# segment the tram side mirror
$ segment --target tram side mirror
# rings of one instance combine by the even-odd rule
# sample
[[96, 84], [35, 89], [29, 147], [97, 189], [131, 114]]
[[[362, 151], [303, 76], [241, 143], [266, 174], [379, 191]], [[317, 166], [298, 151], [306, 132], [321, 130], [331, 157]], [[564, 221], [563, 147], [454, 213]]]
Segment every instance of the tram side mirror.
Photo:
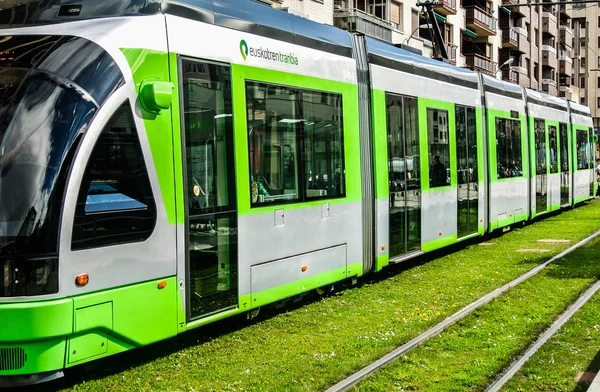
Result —
[[593, 142], [596, 143], [598, 142], [598, 135], [593, 135]]
[[156, 80], [146, 80], [141, 83], [140, 90], [140, 102], [142, 107], [147, 111], [154, 114], [158, 114], [161, 110], [170, 108], [173, 95], [174, 83]]

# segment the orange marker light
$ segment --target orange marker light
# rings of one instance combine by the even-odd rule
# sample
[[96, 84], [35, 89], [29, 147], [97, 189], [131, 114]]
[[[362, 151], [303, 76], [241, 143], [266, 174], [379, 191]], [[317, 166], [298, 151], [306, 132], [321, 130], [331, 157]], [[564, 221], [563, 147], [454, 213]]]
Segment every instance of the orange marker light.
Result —
[[307, 270], [307, 266], [305, 265], [301, 267], [302, 272], [305, 272]]
[[509, 214], [510, 217], [512, 217], [512, 214]]
[[381, 248], [383, 250], [387, 249], [386, 248], [386, 245], [382, 245]]
[[165, 281], [160, 281], [157, 286], [159, 288], [157, 289], [162, 289], [166, 287], [167, 286], [167, 282]]
[[75, 282], [77, 286], [84, 286], [88, 284], [89, 282], [89, 275], [86, 273], [75, 276], [76, 277]]
[[443, 236], [441, 235], [443, 234], [441, 230], [438, 234], [439, 236]]
[[480, 219], [481, 224], [483, 221], [483, 219]]

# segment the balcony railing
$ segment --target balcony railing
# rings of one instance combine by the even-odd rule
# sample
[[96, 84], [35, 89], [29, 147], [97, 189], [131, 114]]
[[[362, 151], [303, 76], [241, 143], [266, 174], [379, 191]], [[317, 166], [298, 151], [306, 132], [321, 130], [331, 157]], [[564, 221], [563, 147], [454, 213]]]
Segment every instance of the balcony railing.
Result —
[[456, 0], [438, 0], [438, 2], [434, 7], [435, 11], [440, 14], [444, 15], [444, 16], [452, 14], [453, 15], [457, 13], [457, 9]]
[[356, 32], [382, 40], [387, 42], [391, 42], [393, 25], [389, 22], [376, 17], [358, 9], [339, 9], [334, 11], [334, 25], [339, 28], [352, 32]]
[[457, 49], [458, 46], [449, 42], [445, 42], [446, 51], [447, 51], [448, 58], [451, 62], [456, 63]]
[[505, 47], [518, 47], [519, 43], [519, 35], [516, 29], [512, 27], [511, 28], [505, 29], [502, 30], [502, 38], [503, 44], [508, 44], [503, 46]]
[[465, 54], [466, 62], [467, 67], [475, 71], [478, 71], [494, 76], [494, 63], [489, 58], [482, 56], [478, 54]]
[[470, 27], [476, 30], [479, 35], [485, 31], [491, 35], [495, 35], [497, 27], [497, 18], [493, 17], [491, 14], [476, 6], [465, 6], [466, 14], [466, 24]]
[[518, 84], [519, 82], [519, 75], [517, 71], [510, 69], [503, 69], [502, 72], [502, 79], [508, 81], [512, 83]]

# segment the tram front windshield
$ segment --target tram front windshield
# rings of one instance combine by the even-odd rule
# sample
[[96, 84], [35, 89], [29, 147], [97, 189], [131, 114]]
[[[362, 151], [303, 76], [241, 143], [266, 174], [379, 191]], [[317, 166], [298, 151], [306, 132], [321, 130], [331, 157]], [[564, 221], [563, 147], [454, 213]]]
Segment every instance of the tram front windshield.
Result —
[[58, 242], [61, 214], [66, 184], [75, 153], [82, 137], [98, 110], [110, 95], [123, 81], [122, 74], [113, 60], [101, 47], [85, 39], [65, 36], [14, 36], [0, 38], [0, 297], [41, 295], [56, 293], [58, 289]]

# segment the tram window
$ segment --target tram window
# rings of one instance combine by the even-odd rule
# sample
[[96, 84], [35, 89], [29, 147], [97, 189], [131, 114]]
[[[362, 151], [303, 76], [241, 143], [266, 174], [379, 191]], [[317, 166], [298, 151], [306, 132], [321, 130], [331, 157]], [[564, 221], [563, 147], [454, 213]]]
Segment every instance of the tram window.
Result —
[[231, 75], [229, 66], [204, 63], [185, 59], [182, 61], [183, 77], [184, 117], [187, 177], [187, 197], [190, 216], [232, 210], [236, 205], [235, 191], [231, 185], [233, 183], [235, 166], [231, 164], [233, 160], [233, 117], [232, 110]]
[[549, 126], [549, 142], [550, 164], [550, 173], [559, 173], [558, 166], [557, 143], [557, 130], [556, 126]]
[[72, 250], [112, 245], [128, 242], [144, 241], [151, 235], [156, 223], [156, 208], [145, 163], [130, 104], [126, 102], [116, 112], [100, 134], [85, 170], [77, 201], [72, 240]]
[[561, 172], [569, 172], [568, 148], [568, 143], [567, 124], [561, 123], [560, 122], [559, 126], [560, 152]]
[[588, 130], [577, 130], [576, 133], [577, 157], [577, 170], [584, 170], [589, 168], [589, 163], [590, 157], [589, 159], [588, 138]]
[[268, 85], [263, 83], [248, 82], [246, 86], [250, 171], [251, 200], [253, 206], [268, 204], [285, 204], [315, 199], [341, 197], [345, 196], [345, 178], [342, 109], [342, 98], [340, 94], [311, 91], [285, 86]]
[[450, 175], [449, 171], [450, 167], [449, 125], [448, 118], [448, 111], [435, 109], [427, 109], [428, 138], [429, 148], [429, 180], [431, 188], [450, 185]]
[[545, 120], [536, 118], [534, 121], [534, 136], [535, 146], [534, 144], [535, 152], [536, 174], [546, 174], [547, 170], [546, 153]]
[[496, 117], [495, 123], [496, 127], [496, 147], [497, 169], [497, 179], [519, 177], [523, 177], [522, 160], [521, 135], [521, 124], [520, 120], [502, 118]]

